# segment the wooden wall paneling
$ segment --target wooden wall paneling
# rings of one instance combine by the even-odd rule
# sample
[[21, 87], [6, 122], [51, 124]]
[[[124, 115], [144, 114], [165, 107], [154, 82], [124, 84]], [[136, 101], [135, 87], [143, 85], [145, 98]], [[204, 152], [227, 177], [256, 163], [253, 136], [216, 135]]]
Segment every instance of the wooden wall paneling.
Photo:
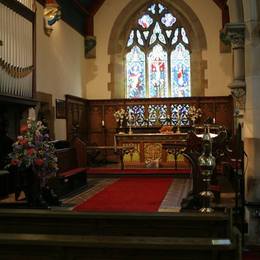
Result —
[[119, 107], [115, 104], [109, 104], [111, 105], [106, 105], [104, 106], [104, 110], [105, 126], [108, 131], [108, 132], [112, 132], [114, 133], [117, 127], [117, 123], [115, 119], [114, 114], [120, 107]]
[[104, 106], [101, 102], [93, 104], [90, 108], [89, 119], [90, 123], [89, 128], [89, 134], [90, 140], [88, 140], [92, 143], [94, 142], [98, 145], [102, 145], [100, 146], [107, 145], [111, 145], [111, 144], [107, 142], [107, 136], [109, 133], [111, 128], [110, 122], [112, 121], [111, 119], [106, 117], [107, 112], [107, 108], [105, 104]]
[[[165, 105], [169, 109], [174, 104], [186, 104], [193, 105], [202, 109], [203, 118], [201, 118], [201, 123], [208, 117], [216, 118], [216, 123], [221, 124], [232, 131], [233, 129], [233, 101], [231, 96], [226, 96], [224, 97], [201, 97], [179, 98], [166, 98], [144, 99], [126, 99], [92, 100], [76, 99], [80, 100], [81, 104], [87, 104], [88, 110], [87, 118], [83, 122], [88, 122], [86, 132], [90, 143], [94, 142], [99, 145], [113, 145], [114, 141], [114, 134], [116, 133], [118, 125], [114, 117], [115, 111], [121, 108], [127, 109], [136, 106], [143, 106], [146, 118], [148, 115], [148, 107], [151, 105]], [[68, 120], [68, 128], [72, 123], [70, 117]], [[139, 131], [137, 127], [134, 131]], [[159, 129], [155, 128], [156, 133]], [[125, 131], [129, 130], [125, 127]], [[145, 132], [146, 127], [143, 128]], [[67, 131], [71, 133], [71, 130]]]
[[90, 124], [89, 125], [89, 142], [92, 143], [94, 142], [98, 145], [113, 145], [113, 142], [108, 141], [108, 138], [111, 134], [113, 137], [116, 128], [114, 116], [114, 111], [116, 111], [111, 104], [106, 104], [108, 100], [103, 101], [99, 100], [94, 100], [96, 101], [90, 101], [89, 120]]
[[[89, 143], [93, 145], [93, 144], [103, 146], [114, 146], [114, 133], [115, 135], [117, 125], [114, 116], [114, 112], [118, 109], [125, 106], [121, 99], [118, 103], [111, 102], [111, 100], [91, 100], [90, 110], [89, 117], [90, 115], [89, 136]], [[104, 159], [112, 161], [118, 161], [118, 156], [112, 151], [106, 151], [101, 153], [103, 157], [104, 155]]]
[[98, 105], [90, 106], [89, 111], [89, 115], [88, 113], [89, 119], [89, 124], [88, 139], [89, 144], [101, 145], [105, 145], [103, 144], [104, 140], [103, 141], [104, 137], [102, 127], [102, 122], [103, 108], [101, 104], [96, 104]]
[[85, 102], [81, 102], [83, 103], [79, 104], [79, 137], [80, 137], [85, 140], [87, 140], [88, 124], [87, 117], [88, 119], [88, 113], [87, 111]]
[[101, 132], [102, 128], [102, 119], [103, 109], [102, 105], [93, 105], [95, 106], [91, 106], [89, 110], [89, 123], [92, 130], [92, 131]]
[[231, 127], [229, 129], [232, 134], [234, 130], [234, 120], [233, 116], [234, 112], [233, 101], [231, 102], [216, 103], [216, 123], [222, 124], [223, 125], [227, 125]]
[[76, 135], [87, 142], [88, 136], [87, 137], [88, 132], [89, 118], [88, 113], [88, 109], [87, 100], [85, 99], [80, 98], [68, 95], [66, 95], [66, 106], [67, 134], [67, 138], [70, 142]]
[[102, 103], [101, 119], [101, 123], [102, 139], [102, 143], [104, 146], [108, 145], [107, 142], [107, 131], [106, 127], [105, 112], [105, 107]]
[[88, 141], [88, 145], [95, 146], [102, 146], [104, 145], [100, 137], [101, 137], [101, 133], [99, 132], [90, 132], [88, 136], [89, 137]]
[[105, 141], [106, 139], [105, 145], [110, 145], [108, 146], [114, 145], [114, 134], [116, 133], [117, 123], [115, 119], [114, 114], [118, 107], [109, 105], [104, 105], [104, 119], [105, 125], [104, 127], [106, 136], [105, 134]]
[[201, 107], [202, 113], [202, 118], [200, 119], [201, 123], [204, 123], [205, 120], [210, 117], [213, 118], [215, 118], [215, 104], [211, 102], [207, 102], [203, 103], [205, 102], [199, 104], [200, 109]]

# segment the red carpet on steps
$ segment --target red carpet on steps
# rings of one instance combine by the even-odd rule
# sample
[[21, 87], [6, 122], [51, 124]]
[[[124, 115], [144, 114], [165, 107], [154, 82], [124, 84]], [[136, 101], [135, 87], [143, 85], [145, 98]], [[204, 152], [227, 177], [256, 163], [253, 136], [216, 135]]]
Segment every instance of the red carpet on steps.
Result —
[[135, 178], [127, 177], [121, 179], [106, 187], [106, 188], [73, 209], [74, 211], [103, 212], [154, 212], [158, 211], [159, 207], [167, 192], [173, 180], [172, 178]]

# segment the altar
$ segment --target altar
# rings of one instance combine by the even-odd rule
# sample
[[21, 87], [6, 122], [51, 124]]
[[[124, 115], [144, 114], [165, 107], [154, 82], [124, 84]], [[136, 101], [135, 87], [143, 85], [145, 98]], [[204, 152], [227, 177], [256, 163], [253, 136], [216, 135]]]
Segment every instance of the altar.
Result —
[[[154, 168], [165, 167], [178, 168], [182, 168], [187, 167], [187, 163], [186, 159], [182, 155], [182, 153], [185, 149], [186, 145], [187, 133], [168, 133], [170, 134], [163, 133], [135, 133], [131, 134], [122, 133], [114, 135], [114, 142], [115, 147], [120, 146], [130, 146], [135, 148], [131, 152], [125, 155], [123, 159], [126, 166], [130, 165]], [[174, 149], [167, 149], [167, 144], [173, 145]]]

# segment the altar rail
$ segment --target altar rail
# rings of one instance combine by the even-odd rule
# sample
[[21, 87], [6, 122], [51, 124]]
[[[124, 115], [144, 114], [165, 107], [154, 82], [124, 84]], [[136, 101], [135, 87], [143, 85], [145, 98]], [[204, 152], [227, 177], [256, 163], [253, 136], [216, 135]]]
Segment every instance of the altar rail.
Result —
[[216, 259], [223, 260], [233, 259], [240, 260], [241, 247], [239, 234], [232, 225], [232, 217], [231, 212], [216, 212], [212, 214], [204, 214], [196, 212], [165, 213], [79, 213], [64, 211], [48, 210], [6, 210], [2, 209], [0, 215], [0, 241], [1, 259], [27, 259], [63, 259], [131, 259], [190, 260], [194, 259], [207, 260], [212, 260]]
[[[209, 117], [214, 118], [216, 123], [225, 126], [232, 134], [233, 130], [233, 100], [231, 96], [207, 97], [170, 98], [140, 99], [129, 99], [89, 100], [67, 95], [66, 98], [66, 113], [68, 141], [77, 135], [90, 144], [103, 146], [107, 145], [112, 146], [114, 141], [114, 135], [117, 131], [119, 126], [114, 117], [114, 113], [122, 107], [127, 111], [131, 111], [133, 118], [132, 126], [134, 133], [139, 132], [158, 132], [161, 126], [169, 123], [176, 126], [177, 114], [179, 110], [181, 113], [181, 130], [185, 131], [192, 126], [187, 116], [187, 111], [190, 106], [194, 106], [201, 109], [203, 115], [198, 121], [203, 122]], [[123, 126], [125, 131], [128, 131], [129, 123], [125, 121]], [[167, 116], [171, 121], [166, 120]]]

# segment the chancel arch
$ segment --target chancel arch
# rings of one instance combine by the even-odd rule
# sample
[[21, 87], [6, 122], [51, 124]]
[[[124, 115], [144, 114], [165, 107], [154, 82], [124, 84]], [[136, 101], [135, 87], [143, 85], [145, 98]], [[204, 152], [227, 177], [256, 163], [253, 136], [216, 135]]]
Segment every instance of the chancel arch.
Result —
[[[108, 53], [110, 56], [109, 72], [111, 73], [111, 81], [108, 86], [111, 93], [111, 98], [122, 98], [129, 97], [127, 91], [127, 76], [126, 71], [127, 53], [129, 53], [129, 48], [127, 48], [127, 44], [136, 20], [142, 16], [145, 12], [153, 3], [164, 6], [170, 13], [174, 14], [179, 28], [184, 28], [185, 32], [188, 36], [189, 44], [187, 44], [187, 50], [190, 56], [190, 83], [191, 87], [190, 92], [191, 96], [203, 96], [207, 85], [204, 72], [207, 66], [207, 61], [202, 59], [202, 51], [207, 49], [207, 45], [205, 33], [199, 20], [190, 7], [182, 0], [172, 2], [167, 0], [163, 1], [147, 1], [143, 0], [139, 1], [134, 0], [125, 7], [117, 18], [113, 26], [110, 36], [108, 48]], [[168, 95], [174, 97], [173, 88], [171, 85], [171, 79], [173, 76], [168, 69], [169, 81], [167, 77], [167, 90], [173, 92]], [[149, 81], [149, 76], [148, 74], [144, 80]], [[149, 85], [148, 83], [145, 89], [149, 91]], [[144, 97], [153, 97], [146, 94]], [[147, 55], [152, 52], [147, 50]], [[149, 72], [146, 66], [146, 74]], [[166, 47], [166, 52], [170, 53], [168, 48], [168, 51]], [[169, 59], [171, 59], [171, 55], [169, 53]]]

